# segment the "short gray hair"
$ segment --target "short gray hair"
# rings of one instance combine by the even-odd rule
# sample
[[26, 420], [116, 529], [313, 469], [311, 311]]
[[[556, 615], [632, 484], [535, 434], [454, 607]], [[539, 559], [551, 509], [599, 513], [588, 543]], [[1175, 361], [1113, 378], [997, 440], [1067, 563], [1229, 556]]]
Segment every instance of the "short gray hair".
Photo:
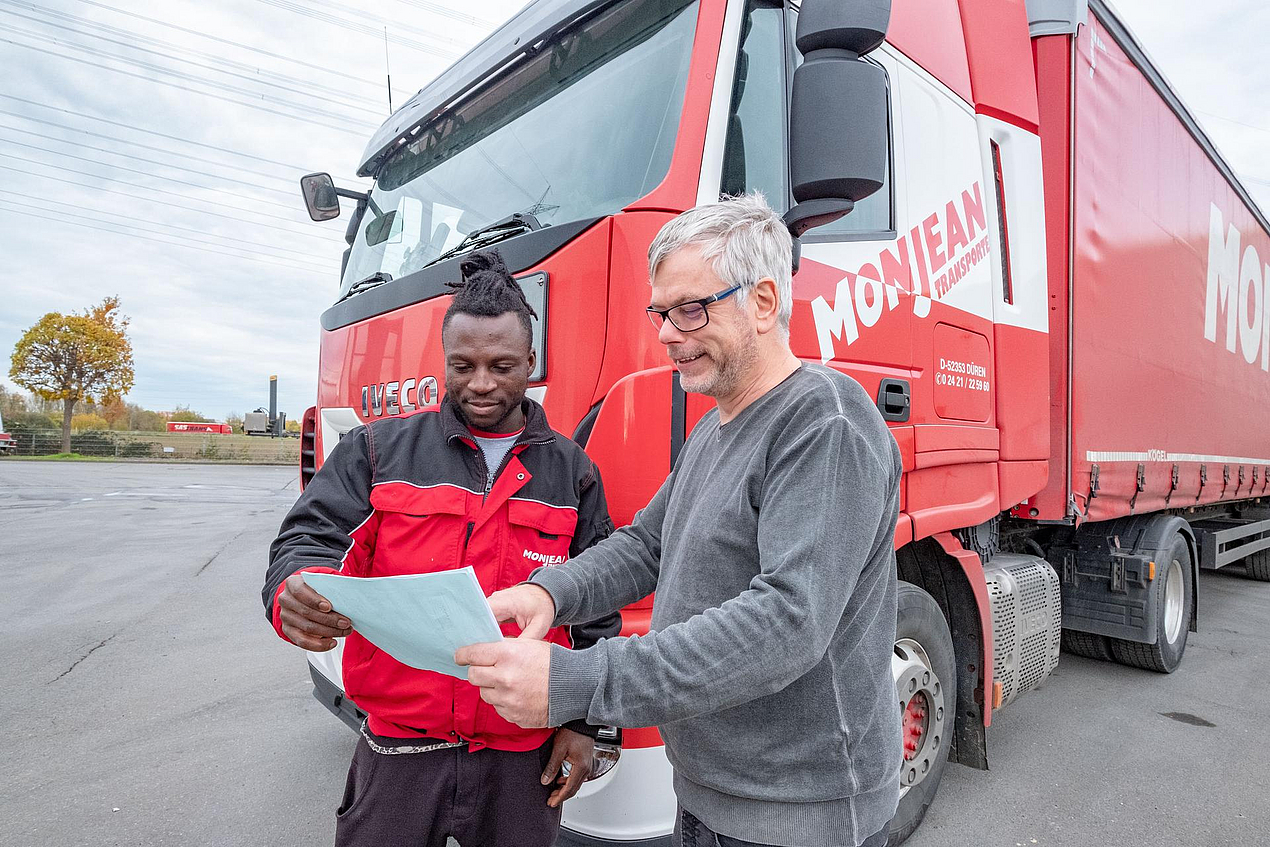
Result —
[[792, 238], [782, 218], [770, 207], [760, 192], [745, 195], [723, 198], [721, 202], [696, 207], [679, 215], [663, 226], [651, 244], [648, 256], [650, 281], [655, 275], [658, 267], [670, 254], [689, 246], [700, 246], [704, 257], [717, 275], [731, 286], [741, 285], [736, 297], [741, 306], [761, 278], [775, 279], [779, 301], [777, 318], [780, 330], [787, 336], [792, 314]]

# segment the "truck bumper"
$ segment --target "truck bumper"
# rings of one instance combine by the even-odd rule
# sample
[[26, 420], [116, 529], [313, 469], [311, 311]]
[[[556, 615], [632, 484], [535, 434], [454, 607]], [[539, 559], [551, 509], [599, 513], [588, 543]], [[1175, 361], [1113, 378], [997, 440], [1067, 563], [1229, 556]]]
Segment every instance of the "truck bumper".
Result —
[[578, 833], [561, 826], [555, 847], [671, 847], [673, 839], [671, 835], [639, 840], [612, 840]]
[[313, 694], [318, 701], [351, 728], [355, 731], [359, 731], [366, 716], [337, 684], [330, 680], [312, 664], [309, 664], [310, 674], [314, 685]]

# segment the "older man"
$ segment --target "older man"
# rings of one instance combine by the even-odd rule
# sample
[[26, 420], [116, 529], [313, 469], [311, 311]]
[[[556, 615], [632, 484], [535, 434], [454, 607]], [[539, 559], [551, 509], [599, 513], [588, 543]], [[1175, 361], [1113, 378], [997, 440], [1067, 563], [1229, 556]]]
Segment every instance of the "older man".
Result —
[[520, 622], [526, 636], [541, 636], [550, 626], [595, 617], [657, 591], [650, 634], [610, 640], [576, 652], [525, 638], [460, 650], [483, 697], [508, 719], [525, 726], [558, 725], [577, 718], [625, 726], [657, 725], [662, 732], [680, 807], [675, 836], [680, 844], [843, 845], [882, 845], [897, 804], [901, 730], [890, 667], [895, 634], [897, 582], [893, 542], [901, 467], [899, 451], [869, 396], [853, 379], [826, 367], [801, 363], [790, 350], [791, 240], [779, 216], [756, 196], [688, 210], [665, 226], [650, 247], [651, 304], [647, 309], [685, 390], [713, 396], [717, 404], [691, 432], [674, 471], [632, 524], [565, 564], [537, 570], [530, 582], [492, 595], [496, 616]]

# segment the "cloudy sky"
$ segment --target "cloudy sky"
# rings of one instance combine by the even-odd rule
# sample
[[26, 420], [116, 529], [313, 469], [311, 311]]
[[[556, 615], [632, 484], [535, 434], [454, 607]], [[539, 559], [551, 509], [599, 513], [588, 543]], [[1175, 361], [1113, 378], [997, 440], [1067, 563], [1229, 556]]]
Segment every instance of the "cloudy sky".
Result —
[[[129, 400], [164, 411], [183, 403], [217, 418], [267, 404], [267, 376], [280, 375], [280, 408], [296, 419], [315, 398], [319, 314], [334, 300], [346, 219], [315, 225], [304, 212], [297, 186], [301, 173], [326, 169], [347, 187], [365, 187], [351, 177], [369, 136], [388, 114], [384, 25], [396, 106], [524, 4], [522, 0], [219, 0], [215, 3], [186, 0], [0, 0], [0, 257], [0, 383], [7, 385], [8, 356], [21, 333], [47, 311], [74, 311], [115, 293], [132, 321], [137, 380]], [[1266, 210], [1270, 205], [1270, 101], [1262, 68], [1270, 8], [1260, 0], [1117, 0], [1116, 7]]]

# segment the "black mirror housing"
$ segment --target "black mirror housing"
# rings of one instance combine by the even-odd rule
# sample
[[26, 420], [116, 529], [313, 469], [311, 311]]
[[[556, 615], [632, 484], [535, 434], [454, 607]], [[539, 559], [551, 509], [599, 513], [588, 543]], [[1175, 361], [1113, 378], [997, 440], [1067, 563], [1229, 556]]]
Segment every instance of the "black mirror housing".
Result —
[[883, 41], [888, 28], [891, 9], [891, 0], [815, 0], [801, 4], [795, 41], [799, 51], [805, 56], [817, 50], [844, 50], [862, 56], [877, 48]]
[[[887, 140], [887, 82], [885, 73], [879, 66], [836, 56], [819, 58], [814, 54], [795, 71], [791, 109], [790, 153], [792, 190], [796, 201], [840, 199], [858, 202], [876, 191], [884, 184], [888, 160]], [[836, 104], [837, 108], [825, 108], [828, 103]]]
[[889, 159], [887, 78], [883, 68], [859, 58], [882, 43], [890, 17], [890, 0], [805, 0], [800, 11], [796, 42], [805, 59], [794, 73], [790, 111], [789, 157], [792, 195], [797, 204], [784, 217], [795, 238], [816, 226], [827, 224], [850, 212], [856, 203], [880, 189], [885, 183]]
[[300, 184], [307, 211], [313, 221], [324, 221], [336, 218], [340, 215], [339, 197], [331, 176], [326, 173], [312, 173], [301, 177]]

